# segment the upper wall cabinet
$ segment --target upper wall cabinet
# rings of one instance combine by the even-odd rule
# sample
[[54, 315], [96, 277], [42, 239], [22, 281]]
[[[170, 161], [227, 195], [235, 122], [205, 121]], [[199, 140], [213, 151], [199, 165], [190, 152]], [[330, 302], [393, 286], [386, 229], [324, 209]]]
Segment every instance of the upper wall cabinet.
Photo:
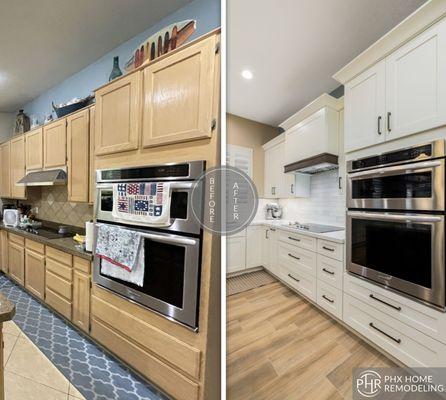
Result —
[[140, 120], [141, 90], [141, 72], [136, 72], [128, 75], [99, 89], [96, 93], [95, 146], [95, 155], [103, 155], [117, 153], [130, 150], [136, 150], [139, 146]]
[[39, 170], [43, 168], [43, 128], [41, 127], [28, 132], [25, 136], [26, 160], [26, 170], [28, 171]]
[[90, 110], [88, 109], [71, 115], [67, 117], [67, 148], [68, 188], [68, 200], [74, 202], [89, 202], [89, 150], [90, 146], [89, 139], [89, 122]]
[[384, 120], [385, 112], [385, 61], [383, 60], [354, 79], [345, 85], [345, 150], [349, 151], [377, 144], [385, 140], [385, 124]]
[[1, 176], [0, 197], [11, 197], [11, 186], [10, 163], [10, 141], [0, 144], [0, 149], [1, 171]]
[[150, 147], [210, 137], [214, 128], [212, 118], [216, 38], [212, 36], [151, 65], [144, 70], [144, 80], [143, 143], [143, 147]]
[[446, 77], [444, 73], [446, 69], [446, 20], [442, 20], [417, 36], [376, 64], [350, 81], [346, 83], [345, 96], [345, 148], [347, 152], [370, 146], [379, 143], [435, 128], [446, 124]]
[[23, 186], [17, 186], [16, 184], [19, 180], [23, 178], [26, 173], [25, 162], [25, 137], [26, 136], [22, 135], [16, 138], [15, 138], [10, 141], [10, 168], [11, 186], [10, 190], [12, 198], [21, 199], [26, 198], [26, 188]]
[[66, 119], [62, 118], [43, 127], [44, 159], [44, 168], [51, 168], [62, 167], [66, 165]]

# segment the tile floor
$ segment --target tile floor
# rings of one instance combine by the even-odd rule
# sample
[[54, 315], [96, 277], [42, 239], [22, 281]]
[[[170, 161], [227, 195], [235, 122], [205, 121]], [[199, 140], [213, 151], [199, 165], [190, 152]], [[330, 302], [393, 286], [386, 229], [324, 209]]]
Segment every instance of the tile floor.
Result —
[[14, 322], [10, 321], [4, 324], [4, 354], [5, 376], [5, 400], [29, 400], [33, 399], [40, 400], [65, 400], [86, 399], [51, 362], [31, 341], [20, 329]]

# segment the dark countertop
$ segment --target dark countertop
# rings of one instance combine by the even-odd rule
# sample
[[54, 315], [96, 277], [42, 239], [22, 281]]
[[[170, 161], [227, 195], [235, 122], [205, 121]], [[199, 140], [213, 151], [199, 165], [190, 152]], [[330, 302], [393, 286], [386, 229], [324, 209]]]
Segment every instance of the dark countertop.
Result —
[[4, 295], [0, 293], [0, 323], [2, 323], [10, 320], [14, 317], [16, 309], [14, 304], [7, 299]]
[[91, 261], [93, 257], [92, 253], [87, 252], [77, 247], [77, 242], [70, 237], [51, 239], [46, 238], [20, 229], [11, 227], [7, 227], [0, 223], [0, 229], [2, 229], [12, 233], [49, 246], [57, 249], [71, 254]]

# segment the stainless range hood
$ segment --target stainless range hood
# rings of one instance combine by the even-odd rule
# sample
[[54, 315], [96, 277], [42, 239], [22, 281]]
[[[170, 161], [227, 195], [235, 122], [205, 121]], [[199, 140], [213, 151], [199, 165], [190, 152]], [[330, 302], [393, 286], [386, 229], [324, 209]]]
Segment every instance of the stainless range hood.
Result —
[[18, 186], [44, 186], [65, 185], [67, 182], [67, 174], [65, 170], [61, 169], [56, 169], [54, 170], [50, 170], [31, 172], [26, 175], [20, 180], [15, 184]]
[[284, 172], [287, 173], [294, 173], [294, 172], [310, 174], [314, 174], [335, 169], [339, 168], [338, 167], [338, 156], [328, 153], [323, 153], [306, 159], [300, 160], [295, 162], [284, 166]]

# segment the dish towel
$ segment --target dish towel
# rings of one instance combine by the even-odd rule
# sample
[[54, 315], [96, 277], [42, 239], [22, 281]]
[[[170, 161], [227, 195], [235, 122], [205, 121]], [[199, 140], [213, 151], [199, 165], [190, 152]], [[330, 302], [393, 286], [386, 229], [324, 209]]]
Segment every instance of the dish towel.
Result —
[[106, 275], [142, 286], [143, 285], [145, 268], [144, 259], [144, 241], [142, 236], [138, 232], [110, 225], [99, 224], [98, 227], [97, 239], [95, 251], [95, 255], [101, 259], [101, 272]]
[[167, 226], [171, 225], [170, 216], [171, 190], [170, 183], [164, 182], [154, 182], [152, 183], [122, 183], [113, 185], [113, 207], [112, 214], [115, 220], [123, 222], [138, 222], [153, 226]]

